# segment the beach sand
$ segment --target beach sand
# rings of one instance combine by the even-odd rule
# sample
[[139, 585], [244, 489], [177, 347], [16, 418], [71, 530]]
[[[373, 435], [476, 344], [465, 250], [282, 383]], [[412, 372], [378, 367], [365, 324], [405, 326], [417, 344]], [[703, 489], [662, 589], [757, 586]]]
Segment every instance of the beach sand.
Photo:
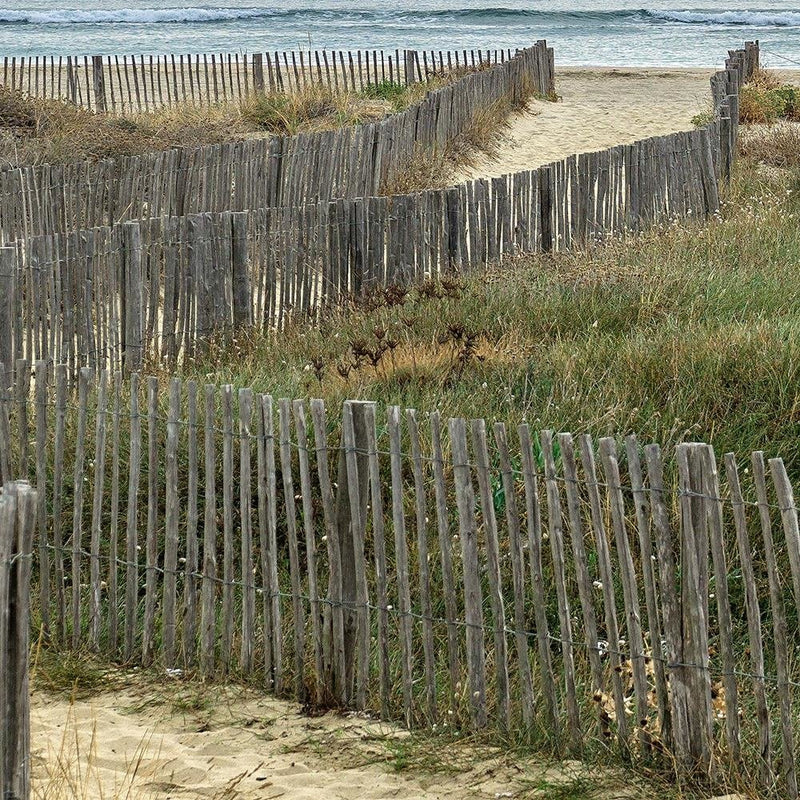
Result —
[[[576, 153], [595, 151], [645, 138], [692, 128], [692, 117], [710, 109], [710, 78], [714, 71], [707, 69], [599, 68], [559, 68], [556, 72], [556, 91], [560, 98], [558, 102], [533, 101], [528, 113], [515, 115], [494, 156], [479, 156], [472, 166], [459, 171], [455, 182], [501, 175], [534, 168]], [[780, 71], [782, 79], [797, 82], [800, 71]]]
[[692, 117], [710, 106], [709, 80], [714, 70], [681, 69], [561, 68], [556, 72], [556, 91], [560, 98], [558, 102], [534, 101], [528, 112], [514, 117], [494, 157], [480, 156], [474, 165], [458, 173], [457, 182], [480, 177], [492, 177], [533, 168], [577, 153], [594, 151], [652, 136], [690, 129]]
[[591, 770], [575, 762], [548, 763], [531, 759], [515, 759], [485, 746], [421, 742], [402, 730], [384, 723], [333, 713], [315, 717], [302, 716], [297, 706], [241, 687], [203, 687], [177, 681], [172, 685], [148, 685], [75, 701], [35, 691], [32, 708], [33, 797], [51, 800], [159, 800], [163, 798], [216, 798], [220, 800], [334, 800], [398, 798], [402, 800], [495, 800], [507, 797], [546, 797], [558, 787], [592, 786], [596, 800], [629, 799], [649, 796], [620, 772]]

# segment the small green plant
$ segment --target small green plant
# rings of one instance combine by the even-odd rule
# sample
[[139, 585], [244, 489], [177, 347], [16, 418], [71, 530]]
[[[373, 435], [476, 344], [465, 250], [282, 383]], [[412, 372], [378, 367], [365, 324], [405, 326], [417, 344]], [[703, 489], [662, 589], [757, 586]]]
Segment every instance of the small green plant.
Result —
[[531, 788], [537, 797], [545, 797], [549, 800], [587, 800], [594, 795], [597, 787], [585, 778], [577, 776], [568, 780], [555, 782], [546, 778], [532, 783]]
[[714, 118], [713, 112], [709, 110], [705, 110], [692, 117], [691, 122], [694, 127], [698, 128], [702, 128], [712, 122], [713, 122]]
[[93, 657], [81, 652], [71, 651], [59, 652], [43, 648], [36, 653], [31, 679], [32, 687], [49, 693], [66, 695], [74, 699], [82, 699], [96, 695], [114, 688], [114, 670]]
[[383, 80], [375, 84], [371, 84], [365, 88], [362, 94], [369, 99], [382, 100], [390, 103], [395, 111], [399, 111], [405, 108], [409, 105], [409, 92], [406, 86], [390, 80]]

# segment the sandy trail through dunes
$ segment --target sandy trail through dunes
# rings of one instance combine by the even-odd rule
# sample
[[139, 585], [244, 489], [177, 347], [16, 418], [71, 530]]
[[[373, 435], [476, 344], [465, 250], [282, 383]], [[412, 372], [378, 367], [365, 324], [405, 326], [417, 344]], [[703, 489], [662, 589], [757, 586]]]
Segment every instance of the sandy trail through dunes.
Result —
[[481, 177], [492, 177], [532, 168], [577, 153], [598, 150], [652, 136], [691, 129], [691, 118], [710, 107], [710, 77], [714, 70], [684, 69], [563, 68], [556, 71], [556, 90], [561, 99], [557, 102], [534, 101], [529, 112], [514, 117], [495, 157], [481, 156], [474, 165], [458, 173], [456, 182]]
[[[530, 169], [578, 153], [595, 151], [649, 137], [693, 129], [692, 117], [710, 110], [710, 78], [715, 70], [691, 68], [556, 68], [556, 91], [561, 99], [557, 102], [533, 101], [529, 112], [514, 117], [494, 156], [479, 156], [473, 166], [458, 171], [454, 183], [481, 177], [492, 177]], [[800, 70], [774, 70], [782, 80], [800, 85]]]
[[631, 785], [630, 779], [612, 770], [600, 775], [574, 762], [548, 764], [531, 760], [515, 761], [487, 748], [467, 744], [415, 743], [408, 733], [386, 724], [332, 713], [317, 718], [300, 715], [297, 706], [242, 688], [202, 687], [176, 681], [171, 685], [106, 693], [70, 704], [66, 699], [35, 692], [32, 711], [33, 797], [51, 800], [157, 800], [210, 797], [219, 800], [379, 800], [396, 797], [402, 800], [493, 800], [510, 797], [545, 798], [558, 788], [590, 786], [593, 800], [629, 799], [649, 796]]

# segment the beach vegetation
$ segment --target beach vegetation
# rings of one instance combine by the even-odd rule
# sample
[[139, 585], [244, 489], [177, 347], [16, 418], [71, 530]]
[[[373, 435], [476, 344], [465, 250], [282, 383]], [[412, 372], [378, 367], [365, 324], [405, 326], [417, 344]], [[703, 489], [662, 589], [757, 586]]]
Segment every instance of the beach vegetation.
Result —
[[391, 104], [394, 109], [398, 111], [408, 106], [408, 87], [390, 80], [382, 80], [380, 82], [368, 85], [363, 91], [363, 95], [369, 98], [386, 101]]
[[525, 256], [469, 274], [407, 288], [389, 287], [352, 300], [311, 327], [301, 319], [278, 334], [252, 332], [216, 341], [181, 369], [186, 378], [251, 387], [283, 397], [322, 396], [335, 408], [343, 399], [356, 397], [425, 410], [439, 409], [443, 416], [468, 416], [604, 435], [636, 432], [642, 441], [658, 441], [666, 448], [681, 440], [710, 440], [720, 450], [747, 454], [759, 448], [782, 456], [792, 471], [800, 470], [800, 419], [796, 388], [800, 383], [800, 288], [795, 277], [800, 263], [800, 178], [796, 169], [766, 171], [750, 160], [738, 164], [719, 219], [677, 222], [663, 228], [599, 243], [582, 252]]
[[747, 159], [754, 163], [779, 168], [788, 168], [800, 166], [800, 122], [796, 122], [783, 120], [777, 124], [770, 126], [760, 126], [749, 129], [743, 129], [740, 136], [740, 149]]
[[299, 133], [335, 129], [379, 119], [393, 112], [394, 108], [387, 102], [372, 102], [351, 92], [338, 92], [321, 85], [309, 85], [299, 90], [286, 93], [278, 92], [252, 96], [242, 104], [242, 115], [244, 120], [258, 130], [277, 135], [293, 135]]
[[698, 128], [702, 128], [714, 121], [714, 113], [709, 109], [698, 113], [692, 117], [691, 122], [694, 127]]
[[747, 123], [773, 124], [782, 119], [800, 121], [800, 88], [783, 82], [775, 73], [765, 70], [759, 70], [751, 81], [740, 89], [739, 110], [740, 122]]
[[86, 699], [111, 690], [119, 683], [118, 669], [88, 653], [70, 650], [58, 651], [45, 646], [36, 648], [31, 671], [31, 684], [33, 688], [52, 695], [68, 697], [72, 700]]

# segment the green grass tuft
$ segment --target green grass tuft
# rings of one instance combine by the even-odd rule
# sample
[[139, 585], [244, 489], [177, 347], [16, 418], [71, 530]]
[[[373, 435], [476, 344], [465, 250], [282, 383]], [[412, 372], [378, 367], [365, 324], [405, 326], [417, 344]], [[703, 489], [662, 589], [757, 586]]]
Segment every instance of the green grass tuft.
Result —
[[380, 290], [330, 315], [316, 328], [301, 322], [278, 335], [244, 334], [233, 341], [218, 341], [183, 370], [187, 378], [252, 387], [282, 397], [324, 397], [334, 409], [343, 399], [357, 397], [455, 416], [477, 417], [601, 435], [635, 433], [642, 439], [669, 446], [680, 440], [701, 439], [744, 455], [756, 449], [782, 455], [792, 470], [800, 470], [800, 408], [795, 387], [800, 384], [800, 288], [796, 279], [800, 256], [797, 222], [800, 217], [800, 180], [796, 171], [764, 171], [742, 162], [727, 194], [722, 218], [709, 223], [692, 221], [601, 245], [587, 252], [521, 258], [475, 274], [413, 288]]

